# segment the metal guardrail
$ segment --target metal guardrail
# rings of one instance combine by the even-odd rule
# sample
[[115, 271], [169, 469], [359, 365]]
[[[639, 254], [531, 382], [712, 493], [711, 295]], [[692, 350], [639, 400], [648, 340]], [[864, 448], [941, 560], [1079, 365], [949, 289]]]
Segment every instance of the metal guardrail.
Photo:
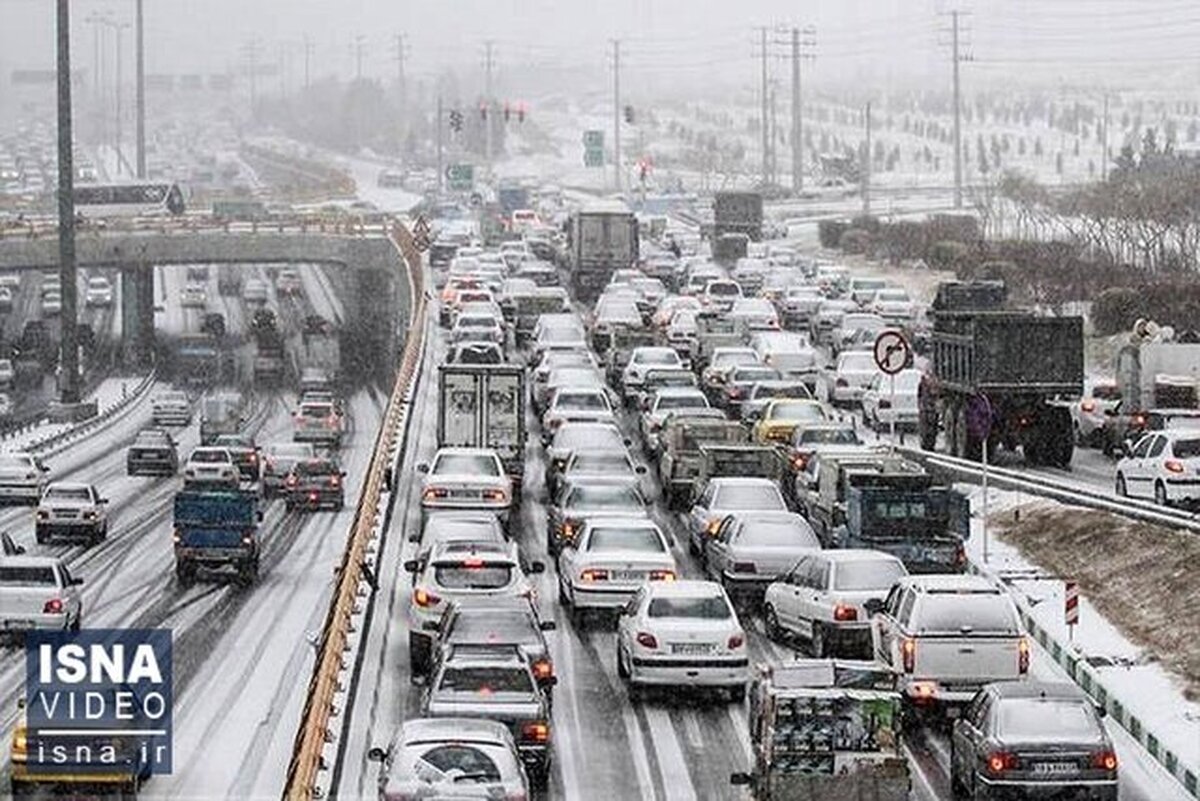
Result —
[[351, 527], [351, 532], [338, 571], [337, 583], [324, 624], [300, 725], [295, 740], [282, 797], [288, 801], [307, 801], [320, 796], [317, 781], [320, 772], [328, 768], [322, 752], [333, 736], [329, 721], [341, 713], [336, 697], [344, 691], [342, 673], [350, 668], [344, 656], [351, 648], [349, 639], [354, 627], [352, 618], [359, 611], [358, 598], [364, 584], [372, 585], [375, 578], [366, 576], [365, 563], [368, 548], [381, 517], [381, 497], [385, 487], [385, 475], [397, 437], [403, 429], [412, 385], [420, 364], [424, 348], [426, 304], [420, 253], [415, 248], [411, 234], [402, 224], [394, 222], [390, 236], [406, 262], [413, 309], [410, 319], [401, 363], [384, 413]]
[[132, 392], [122, 398], [112, 406], [105, 410], [98, 410], [97, 415], [82, 421], [64, 431], [60, 432], [28, 446], [28, 450], [37, 451], [45, 455], [51, 455], [61, 451], [63, 445], [71, 444], [77, 439], [97, 433], [124, 417], [126, 412], [140, 403], [149, 393], [157, 378], [156, 368], [141, 380]]
[[[388, 236], [392, 234], [391, 222], [375, 213], [365, 215], [350, 212], [343, 214], [323, 213], [297, 214], [254, 221], [239, 221], [225, 220], [206, 213], [185, 214], [178, 217], [165, 216], [115, 217], [82, 221], [77, 228], [77, 237], [82, 238], [102, 236], [108, 234], [175, 234], [186, 235], [232, 233], [303, 233], [352, 236]], [[57, 236], [57, 222], [48, 218], [37, 218], [18, 223], [0, 224], [0, 240], [32, 240]]]

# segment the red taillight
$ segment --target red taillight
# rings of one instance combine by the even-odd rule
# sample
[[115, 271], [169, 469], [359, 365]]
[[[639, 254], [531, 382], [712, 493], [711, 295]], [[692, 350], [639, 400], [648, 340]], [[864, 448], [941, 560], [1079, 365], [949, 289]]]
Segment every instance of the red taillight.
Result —
[[1081, 402], [1080, 407], [1082, 412], [1089, 413], [1094, 412], [1096, 408], [1096, 404], [1094, 400], [1090, 399], [1086, 399]]
[[1183, 463], [1174, 459], [1169, 459], [1164, 462], [1164, 468], [1169, 472], [1177, 474], [1183, 473], [1185, 469]]
[[661, 570], [651, 570], [648, 577], [650, 581], [674, 581], [676, 577], [674, 570], [664, 569]]
[[737, 573], [756, 573], [756, 565], [752, 562], [734, 562], [732, 565], [732, 572]]
[[479, 569], [483, 567], [484, 563], [483, 559], [475, 557], [462, 560], [462, 567], [469, 569]]
[[986, 764], [988, 772], [994, 775], [1002, 774], [1006, 771], [1016, 769], [1018, 761], [1016, 755], [1010, 752], [994, 752], [988, 755]]
[[482, 491], [482, 499], [490, 501], [498, 501], [502, 502], [508, 499], [507, 498], [505, 491], [498, 489], [490, 489]]
[[915, 665], [917, 644], [915, 639], [906, 638], [901, 641], [901, 650], [903, 669], [905, 673], [913, 673], [915, 670]]
[[448, 498], [448, 490], [441, 488], [427, 488], [423, 494], [423, 500], [430, 501]]
[[251, 463], [257, 463], [258, 457], [256, 453], [250, 453], [247, 460]]
[[745, 642], [744, 634], [740, 632], [732, 635], [728, 638], [727, 645], [728, 650], [735, 650], [742, 647]]
[[1092, 767], [1111, 772], [1116, 770], [1118, 766], [1118, 761], [1116, 753], [1109, 750], [1105, 750], [1094, 753], [1092, 757]]
[[732, 386], [727, 389], [727, 394], [730, 399], [740, 399], [747, 393], [744, 387]]
[[309, 492], [307, 497], [310, 503], [317, 503], [319, 500], [319, 493], [315, 490]]
[[589, 583], [592, 582], [607, 581], [609, 577], [608, 571], [601, 569], [586, 569], [581, 572], [580, 577], [581, 582]]
[[59, 614], [63, 613], [64, 609], [63, 601], [59, 598], [52, 598], [45, 603], [43, 610], [43, 614]]
[[954, 561], [956, 566], [964, 566], [967, 561], [967, 557], [964, 545], [960, 542], [956, 546]]
[[286, 486], [290, 487], [294, 487], [298, 485], [298, 480], [297, 476], [293, 475], [289, 475], [285, 481]]
[[327, 427], [331, 428], [335, 428], [338, 424], [338, 418], [334, 415], [330, 415], [326, 420]]
[[794, 469], [798, 472], [805, 470], [808, 462], [808, 454], [795, 454], [792, 458], [792, 464]]
[[423, 608], [428, 608], [436, 605], [441, 601], [437, 595], [422, 588], [418, 588], [414, 593], [414, 600], [417, 605]]
[[334, 475], [330, 477], [329, 482], [330, 486], [335, 488], [340, 486], [341, 481], [339, 476]]
[[552, 662], [548, 659], [539, 659], [533, 663], [532, 667], [535, 678], [541, 682], [553, 676], [553, 667]]
[[648, 632], [638, 632], [635, 638], [638, 644], [648, 649], [657, 649], [659, 645], [656, 637]]
[[1021, 637], [1018, 643], [1018, 665], [1020, 674], [1027, 674], [1030, 662], [1030, 653], [1031, 649], [1029, 641], [1026, 637]]
[[522, 724], [521, 729], [521, 740], [526, 742], [545, 743], [549, 741], [550, 731], [548, 723], [541, 721], [530, 721]]
[[1147, 420], [1146, 416], [1140, 413], [1133, 415], [1131, 421], [1131, 425], [1138, 428], [1143, 428], [1146, 426]]
[[834, 606], [833, 617], [835, 621], [856, 621], [858, 616], [856, 607], [844, 604], [838, 604]]

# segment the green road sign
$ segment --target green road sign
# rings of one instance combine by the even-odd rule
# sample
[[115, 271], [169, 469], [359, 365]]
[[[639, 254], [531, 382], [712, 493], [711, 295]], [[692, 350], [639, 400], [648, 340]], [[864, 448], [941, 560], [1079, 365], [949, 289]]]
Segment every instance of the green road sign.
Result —
[[445, 174], [450, 190], [457, 191], [471, 190], [474, 182], [473, 165], [469, 164], [452, 164], [446, 167]]
[[602, 149], [604, 142], [604, 132], [601, 130], [588, 130], [583, 132], [583, 143], [586, 149]]
[[584, 167], [604, 167], [604, 152], [602, 148], [589, 148], [584, 149]]

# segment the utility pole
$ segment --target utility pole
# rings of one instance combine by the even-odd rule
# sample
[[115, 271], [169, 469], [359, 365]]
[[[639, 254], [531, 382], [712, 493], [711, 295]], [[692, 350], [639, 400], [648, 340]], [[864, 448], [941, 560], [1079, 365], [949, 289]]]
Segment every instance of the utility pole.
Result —
[[135, 129], [136, 151], [136, 174], [138, 179], [146, 179], [145, 124], [145, 76], [143, 0], [136, 0], [135, 34], [136, 38], [136, 125]]
[[768, 122], [768, 62], [767, 27], [763, 26], [760, 30], [761, 34], [761, 89], [761, 115], [760, 119], [762, 138], [762, 182], [764, 189], [769, 181], [769, 165], [770, 134]]
[[304, 86], [306, 90], [311, 87], [310, 70], [310, 63], [313, 52], [314, 46], [309, 36], [305, 35], [303, 40], [304, 56]]
[[355, 36], [355, 43], [354, 47], [356, 68], [355, 71], [356, 80], [362, 80], [362, 74], [363, 52], [365, 38], [362, 34]]
[[65, 405], [79, 402], [77, 324], [77, 287], [75, 241], [75, 215], [73, 193], [74, 170], [73, 157], [70, 40], [70, 0], [57, 0], [56, 30], [57, 80], [57, 124], [59, 271], [62, 290], [61, 360], [60, 401]]
[[127, 23], [110, 23], [116, 32], [116, 61], [115, 84], [115, 122], [114, 145], [116, 152], [118, 173], [122, 171], [123, 165], [127, 166], [122, 147], [122, 129], [123, 125], [122, 108], [123, 79], [122, 72], [123, 30], [129, 27]]
[[868, 100], [865, 109], [865, 146], [863, 176], [863, 215], [869, 215], [871, 210], [870, 197], [872, 166], [871, 133], [871, 104]]
[[792, 77], [791, 79], [792, 107], [792, 186], [794, 194], [799, 194], [803, 190], [804, 170], [804, 155], [802, 94], [801, 87], [801, 59], [812, 57], [811, 53], [805, 54], [802, 48], [807, 47], [811, 49], [815, 44], [815, 29], [810, 26], [803, 29], [792, 27], [790, 33]]
[[93, 104], [97, 123], [99, 143], [106, 143], [108, 138], [104, 72], [105, 41], [103, 30], [110, 22], [109, 15], [92, 12], [84, 20], [93, 26], [93, 48], [94, 70], [92, 89], [90, 96]]
[[959, 10], [950, 11], [952, 22], [952, 42], [954, 129], [954, 207], [958, 209], [962, 208], [962, 155], [961, 122], [959, 30]]
[[493, 111], [493, 98], [494, 40], [486, 40], [485, 45], [485, 94], [484, 103], [487, 111], [483, 121], [485, 129], [485, 150], [487, 171], [490, 176], [492, 170], [493, 148], [493, 126], [495, 122]]
[[614, 174], [616, 191], [620, 193], [622, 182], [621, 151], [620, 145], [621, 141], [621, 128], [620, 124], [622, 112], [620, 101], [620, 41], [615, 39], [612, 41], [613, 51], [613, 120]]
[[397, 70], [397, 84], [399, 99], [399, 107], [402, 118], [404, 117], [406, 102], [406, 95], [405, 56], [406, 58], [405, 45], [405, 38], [404, 34], [396, 34], [395, 39]]
[[436, 121], [435, 125], [436, 133], [436, 149], [437, 161], [436, 165], [437, 177], [437, 184], [439, 197], [443, 189], [444, 172], [443, 161], [444, 136], [443, 131], [445, 124], [442, 95], [439, 93], [437, 97], [436, 108]]
[[1106, 182], [1107, 178], [1109, 155], [1109, 95], [1106, 90], [1103, 97], [1103, 118], [1102, 141], [1102, 182]]
[[771, 85], [769, 98], [770, 120], [769, 134], [770, 148], [770, 182], [773, 186], [777, 180], [777, 168], [778, 170], [777, 157], [778, 135], [776, 112], [776, 84], [772, 80]]
[[259, 43], [257, 39], [251, 39], [245, 47], [248, 66], [249, 89], [250, 97], [250, 112], [251, 118], [254, 118], [256, 112], [257, 98], [257, 62]]

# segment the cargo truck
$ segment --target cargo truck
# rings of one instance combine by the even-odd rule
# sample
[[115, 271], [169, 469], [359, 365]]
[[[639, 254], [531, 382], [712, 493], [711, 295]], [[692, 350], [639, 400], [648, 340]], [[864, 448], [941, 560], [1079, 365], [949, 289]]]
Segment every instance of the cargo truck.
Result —
[[897, 692], [895, 676], [887, 666], [874, 662], [799, 659], [775, 666], [760, 665], [750, 690], [749, 725], [752, 764], [749, 771], [731, 774], [731, 783], [750, 788], [752, 798], [761, 801], [908, 801], [911, 785], [908, 763], [901, 749], [901, 695]]
[[490, 448], [496, 451], [513, 481], [514, 490], [519, 493], [524, 473], [526, 438], [526, 373], [523, 367], [511, 365], [446, 364], [439, 367], [438, 447], [467, 447]]
[[200, 568], [213, 571], [232, 567], [240, 584], [248, 585], [254, 582], [258, 575], [260, 546], [257, 529], [263, 517], [258, 507], [258, 492], [250, 490], [201, 490], [190, 489], [177, 492], [174, 501], [174, 550], [177, 577], [184, 586], [192, 585]]
[[593, 301], [607, 285], [615, 270], [635, 267], [639, 257], [639, 233], [637, 219], [622, 203], [594, 203], [576, 212], [570, 219], [568, 228], [569, 250], [569, 267], [571, 287], [575, 296], [585, 302]]
[[1011, 450], [1021, 447], [1028, 464], [1068, 467], [1074, 450], [1073, 422], [1065, 401], [1077, 400], [1083, 392], [1083, 321], [1081, 317], [1057, 317], [1007, 308], [1005, 284], [995, 281], [941, 283], [930, 310], [932, 321], [930, 370], [923, 376], [919, 390], [919, 432], [923, 449], [934, 450], [939, 430], [945, 431], [949, 452], [961, 458], [980, 460], [985, 440], [991, 453], [1002, 445]]
[[714, 220], [713, 237], [716, 241], [723, 235], [729, 233], [743, 234], [753, 241], [761, 241], [763, 225], [763, 196], [756, 192], [726, 191], [716, 193], [714, 197]]

